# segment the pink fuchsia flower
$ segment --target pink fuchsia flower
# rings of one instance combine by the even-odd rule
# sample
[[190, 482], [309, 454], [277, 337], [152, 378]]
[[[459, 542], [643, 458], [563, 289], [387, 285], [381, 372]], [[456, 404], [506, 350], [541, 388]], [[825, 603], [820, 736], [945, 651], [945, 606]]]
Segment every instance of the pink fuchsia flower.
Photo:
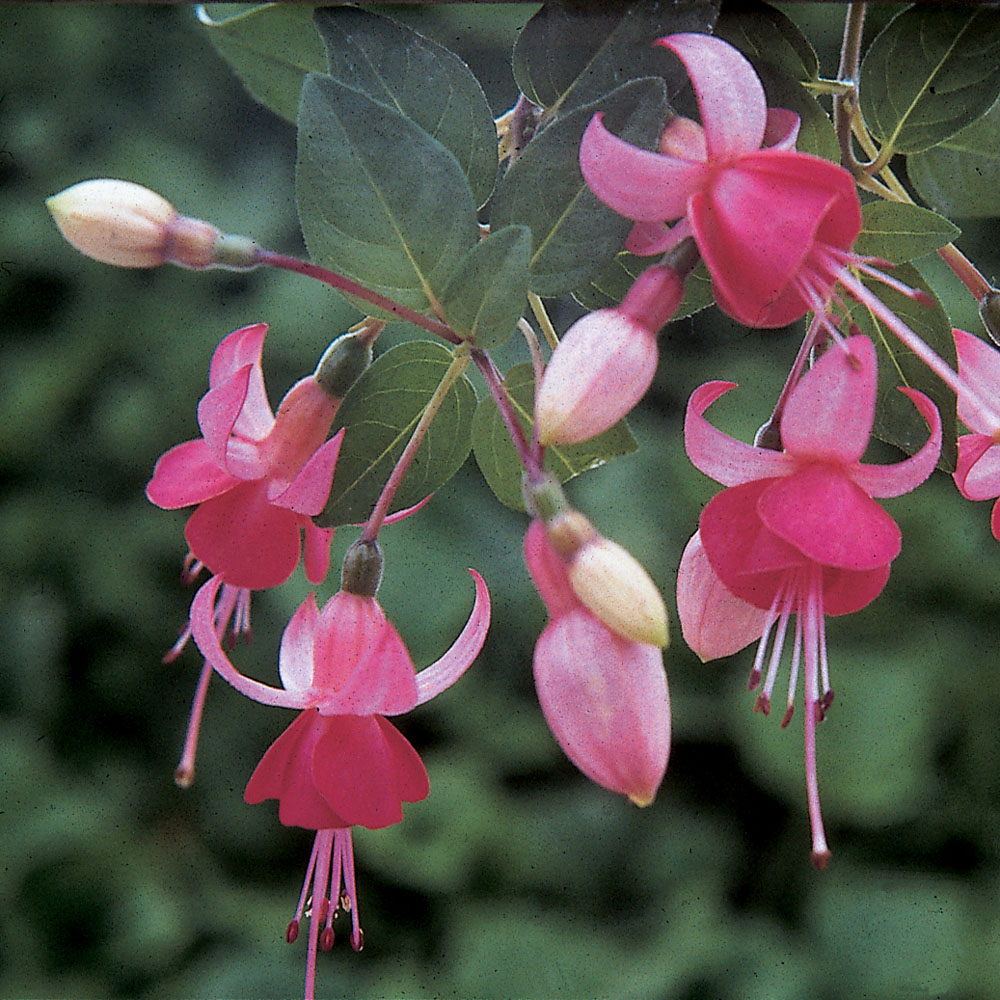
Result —
[[309, 582], [320, 583], [328, 569], [331, 529], [320, 529], [311, 522], [328, 498], [343, 432], [326, 440], [340, 401], [325, 390], [313, 375], [299, 381], [286, 395], [275, 418], [268, 403], [260, 362], [267, 324], [257, 324], [234, 331], [221, 342], [212, 357], [208, 391], [198, 405], [198, 421], [203, 437], [170, 448], [158, 461], [146, 492], [150, 501], [167, 510], [196, 505], [184, 533], [193, 556], [231, 586], [252, 589], [272, 588], [288, 579], [298, 563], [302, 547], [300, 535], [305, 535], [305, 569]]
[[285, 936], [295, 941], [311, 885], [313, 905], [310, 920], [305, 996], [313, 997], [317, 944], [325, 950], [333, 945], [333, 917], [339, 908], [352, 914], [351, 946], [358, 951], [363, 945], [355, 889], [351, 826], [379, 829], [402, 820], [402, 803], [422, 800], [430, 790], [426, 772], [414, 748], [384, 716], [400, 714], [426, 702], [452, 685], [474, 661], [484, 642], [490, 619], [489, 594], [481, 577], [473, 571], [477, 595], [470, 618], [455, 643], [440, 659], [417, 674], [405, 645], [374, 597], [340, 590], [319, 610], [312, 594], [298, 608], [284, 631], [278, 659], [282, 690], [257, 682], [236, 670], [219, 643], [213, 616], [221, 580], [215, 576], [199, 590], [192, 607], [192, 634], [208, 662], [238, 691], [264, 704], [301, 710], [297, 718], [267, 751], [248, 782], [244, 797], [249, 804], [277, 798], [281, 824], [317, 830], [314, 845], [298, 907]]
[[660, 647], [630, 640], [611, 630], [575, 596], [564, 562], [547, 538], [544, 522], [534, 519], [525, 537], [525, 558], [531, 576], [546, 605], [551, 619], [537, 642], [534, 655], [534, 675], [539, 701], [549, 727], [569, 759], [591, 780], [643, 807], [651, 803], [664, 776], [670, 748], [670, 703]]
[[[715, 300], [721, 309], [744, 324], [757, 327], [783, 326], [811, 311], [825, 318], [836, 283], [874, 310], [904, 339], [915, 336], [848, 270], [852, 266], [916, 298], [921, 295], [888, 278], [850, 250], [862, 224], [860, 204], [852, 174], [838, 165], [793, 149], [794, 137], [788, 126], [790, 112], [768, 111], [761, 83], [749, 62], [730, 44], [709, 35], [681, 33], [657, 41], [680, 57], [691, 79], [703, 121], [699, 133], [688, 125], [669, 127], [658, 152], [639, 149], [608, 132], [598, 112], [581, 140], [580, 163], [584, 178], [597, 197], [624, 216], [637, 221], [627, 248], [642, 254], [658, 254], [686, 235], [693, 235], [712, 278]], [[681, 220], [667, 232], [663, 223]], [[760, 146], [777, 138], [768, 149]]]
[[[982, 407], [976, 394], [959, 392], [957, 416], [972, 432], [958, 438], [958, 457], [954, 480], [958, 489], [966, 499], [978, 501], [1000, 497], [1000, 423], [991, 411]], [[988, 399], [995, 397], [1000, 383], [1000, 352], [982, 340], [956, 328], [953, 333], [957, 351], [959, 375], [973, 388]], [[991, 518], [991, 529], [994, 537], [1000, 540], [1000, 499], [994, 505]]]
[[654, 376], [658, 362], [657, 332], [673, 315], [683, 297], [684, 281], [672, 268], [657, 264], [641, 274], [619, 306], [593, 311], [573, 324], [557, 346], [545, 371], [535, 404], [535, 420], [541, 445], [579, 443], [605, 431], [630, 412], [646, 392]]
[[[699, 537], [708, 564], [729, 595], [766, 612], [749, 686], [759, 686], [771, 632], [778, 627], [757, 709], [767, 714], [790, 618], [797, 616], [785, 725], [790, 721], [800, 661], [804, 657], [806, 774], [815, 863], [822, 868], [829, 856], [820, 814], [815, 762], [815, 726], [832, 703], [827, 664], [824, 616], [845, 614], [865, 607], [882, 591], [901, 543], [898, 526], [873, 498], [898, 496], [915, 488], [933, 471], [941, 446], [941, 423], [935, 407], [921, 392], [902, 388], [930, 427], [929, 439], [915, 455], [892, 466], [870, 466], [860, 461], [872, 431], [877, 384], [875, 349], [869, 339], [858, 335], [828, 350], [791, 391], [780, 422], [783, 452], [742, 444], [712, 427], [702, 416], [709, 405], [735, 386], [724, 382], [706, 383], [690, 397], [685, 424], [685, 446], [695, 467], [727, 487], [706, 505], [699, 521]], [[678, 576], [678, 605], [689, 621], [682, 624], [687, 635], [696, 594], [718, 606], [703, 613], [696, 630], [701, 652], [737, 648], [757, 626], [753, 621], [737, 628], [717, 612], [724, 597], [706, 576], [705, 562], [694, 556]]]

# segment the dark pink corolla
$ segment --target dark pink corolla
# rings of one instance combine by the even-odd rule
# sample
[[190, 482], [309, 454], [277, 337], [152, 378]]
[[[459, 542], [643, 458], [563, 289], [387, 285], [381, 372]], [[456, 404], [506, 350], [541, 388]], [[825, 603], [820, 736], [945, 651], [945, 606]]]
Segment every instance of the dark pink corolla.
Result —
[[250, 804], [277, 798], [280, 822], [317, 831], [299, 905], [286, 933], [289, 941], [295, 941], [311, 885], [312, 898], [305, 996], [313, 997], [317, 946], [327, 949], [333, 945], [333, 921], [338, 908], [351, 912], [351, 944], [358, 951], [363, 945], [355, 890], [351, 827], [382, 828], [402, 820], [402, 803], [420, 801], [429, 793], [428, 777], [416, 750], [384, 716], [401, 714], [433, 698], [458, 680], [479, 653], [490, 621], [490, 597], [482, 578], [473, 571], [477, 597], [468, 622], [449, 651], [418, 674], [404, 643], [375, 598], [341, 590], [320, 609], [311, 593], [298, 608], [283, 633], [279, 656], [280, 690], [247, 677], [234, 667], [219, 642], [213, 614], [222, 580], [215, 576], [199, 590], [191, 608], [193, 638], [212, 667], [237, 690], [262, 704], [299, 709], [301, 713], [267, 751], [246, 786], [245, 798]]
[[256, 590], [276, 586], [289, 578], [299, 561], [304, 533], [306, 574], [311, 583], [320, 583], [328, 570], [331, 529], [317, 528], [311, 520], [327, 502], [343, 432], [326, 440], [339, 404], [312, 375], [300, 381], [287, 393], [275, 417], [268, 403], [261, 366], [261, 355], [267, 324], [255, 324], [230, 333], [218, 346], [210, 363], [209, 390], [198, 404], [198, 421], [203, 437], [174, 446], [159, 459], [146, 492], [151, 501], [166, 510], [198, 505], [186, 524], [185, 536], [194, 558], [231, 586]]
[[[853, 178], [847, 170], [822, 158], [795, 151], [791, 112], [767, 108], [763, 87], [749, 62], [727, 42], [709, 35], [681, 33], [657, 41], [680, 57], [692, 81], [702, 120], [701, 130], [671, 124], [658, 152], [639, 149], [608, 132], [599, 113], [590, 123], [581, 143], [580, 164], [585, 179], [597, 197], [621, 214], [637, 222], [627, 247], [638, 254], [659, 254], [685, 236], [692, 235], [711, 274], [716, 302], [729, 315], [750, 326], [771, 327], [788, 324], [810, 310], [824, 314], [834, 286], [840, 280], [853, 295], [862, 287], [847, 271], [847, 264], [868, 268], [850, 249], [861, 228], [861, 210]], [[664, 223], [681, 220], [668, 230]]]
[[533, 580], [546, 605], [551, 619], [538, 639], [534, 655], [534, 674], [538, 698], [549, 727], [569, 759], [590, 779], [644, 807], [653, 801], [666, 769], [670, 745], [670, 702], [660, 646], [630, 640], [609, 628], [577, 598], [569, 579], [565, 564], [546, 537], [544, 522], [533, 519], [525, 538], [525, 559]]
[[856, 336], [830, 348], [791, 391], [780, 420], [782, 452], [740, 443], [712, 427], [701, 414], [734, 385], [723, 382], [706, 383], [691, 395], [685, 422], [685, 446], [695, 467], [727, 487], [706, 505], [699, 521], [698, 543], [690, 546], [678, 576], [678, 604], [685, 636], [703, 658], [729, 654], [759, 635], [761, 639], [751, 676], [751, 689], [760, 685], [770, 635], [778, 626], [757, 709], [768, 712], [790, 616], [797, 616], [785, 725], [790, 721], [800, 660], [804, 658], [806, 766], [814, 860], [821, 867], [829, 857], [822, 825], [815, 768], [815, 726], [831, 703], [823, 616], [847, 614], [865, 607], [881, 593], [901, 544], [898, 525], [873, 498], [898, 496], [915, 488], [933, 471], [941, 446], [941, 421], [933, 404], [917, 390], [903, 389], [931, 428], [928, 440], [915, 455], [892, 466], [870, 466], [860, 461], [871, 435], [877, 386], [875, 348], [867, 337]]
[[[990, 400], [995, 397], [1000, 387], [1000, 352], [982, 340], [956, 328], [953, 333], [957, 351], [959, 374], [975, 392], [958, 394], [958, 417], [972, 432], [958, 438], [958, 458], [954, 479], [957, 487], [965, 498], [978, 501], [1000, 497], [1000, 422], [992, 408], [981, 405], [980, 397]], [[994, 537], [1000, 540], [1000, 499], [992, 509], [991, 528]]]

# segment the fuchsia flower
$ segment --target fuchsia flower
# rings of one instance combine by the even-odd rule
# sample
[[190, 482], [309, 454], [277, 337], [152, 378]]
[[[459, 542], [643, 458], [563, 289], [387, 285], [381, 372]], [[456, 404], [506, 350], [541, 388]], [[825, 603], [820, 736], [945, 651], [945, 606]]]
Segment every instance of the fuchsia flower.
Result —
[[[749, 62], [730, 44], [709, 35], [680, 33], [662, 38], [656, 43], [676, 53], [690, 75], [703, 121], [700, 128], [684, 119], [669, 122], [658, 153], [637, 148], [608, 132], [598, 112], [583, 135], [579, 159], [584, 178], [596, 196], [620, 214], [637, 222], [626, 247], [636, 253], [649, 255], [663, 252], [683, 237], [693, 235], [712, 278], [715, 301], [728, 314], [748, 326], [771, 327], [786, 325], [811, 310], [824, 317], [837, 282], [865, 304], [880, 303], [847, 269], [852, 266], [910, 294], [917, 294], [882, 274], [850, 249], [862, 226], [860, 205], [852, 175], [837, 164], [794, 150], [795, 133], [790, 112], [767, 108], [763, 87]], [[668, 231], [663, 223], [681, 220]]]
[[611, 630], [576, 597], [563, 562], [546, 537], [544, 522], [534, 519], [525, 537], [525, 558], [530, 574], [552, 617], [537, 642], [534, 655], [534, 675], [539, 700], [548, 725], [570, 760], [590, 779], [644, 807], [652, 802], [666, 770], [670, 741], [670, 704], [660, 647], [632, 641]]
[[[958, 457], [954, 480], [961, 494], [968, 500], [982, 500], [1000, 497], [1000, 423], [992, 411], [982, 406], [977, 397], [959, 392], [958, 397], [958, 417], [972, 432], [958, 438]], [[982, 340], [961, 330], [953, 329], [957, 352], [959, 375], [974, 389], [988, 400], [995, 397], [1000, 386], [1000, 352]], [[992, 509], [991, 528], [994, 537], [1000, 540], [1000, 499]]]
[[[706, 505], [699, 520], [699, 535], [704, 559], [695, 546], [686, 555], [678, 576], [678, 604], [685, 636], [703, 658], [730, 653], [761, 634], [750, 683], [751, 690], [760, 684], [765, 653], [772, 629], [777, 625], [776, 638], [757, 708], [767, 714], [790, 616], [797, 616], [785, 725], [790, 721], [800, 659], [805, 661], [805, 743], [807, 784], [815, 864], [824, 866], [829, 856], [820, 814], [815, 759], [815, 726], [832, 702], [827, 665], [824, 616], [845, 614], [865, 607], [882, 591], [902, 542], [897, 524], [872, 497], [896, 497], [917, 487], [933, 471], [941, 446], [941, 424], [936, 408], [921, 392], [903, 388], [931, 429], [928, 440], [915, 455], [892, 466], [869, 466], [860, 461], [872, 431], [877, 384], [875, 348], [867, 337], [857, 336], [830, 348], [792, 390], [780, 419], [783, 452], [742, 444], [712, 427], [701, 414], [735, 384], [709, 382], [691, 394], [685, 422], [685, 447], [696, 468], [727, 487]], [[761, 620], [740, 605], [741, 601], [767, 613]], [[709, 567], [724, 587], [724, 593], [708, 578]]]
[[363, 945], [355, 889], [351, 826], [379, 829], [402, 820], [402, 803], [423, 800], [429, 789], [426, 771], [414, 748], [384, 716], [403, 713], [443, 692], [463, 674], [483, 646], [490, 619], [490, 598], [482, 578], [473, 570], [477, 596], [470, 618], [455, 643], [440, 659], [417, 674], [405, 645], [375, 598], [341, 590], [320, 611], [312, 594], [299, 606], [284, 632], [278, 658], [283, 690], [263, 684], [238, 672], [221, 647], [213, 617], [222, 578], [215, 576], [197, 592], [191, 617], [194, 639], [215, 670], [240, 692], [260, 703], [302, 710], [298, 717], [267, 751], [248, 782], [244, 797], [249, 804], [277, 798], [281, 824], [317, 830], [299, 905], [286, 933], [288, 941], [295, 941], [311, 884], [312, 896], [305, 997], [313, 997], [317, 945], [328, 950], [333, 944], [333, 920], [338, 907], [352, 914], [351, 946], [358, 951]]
[[230, 586], [262, 590], [288, 580], [298, 563], [302, 548], [300, 534], [305, 533], [305, 571], [310, 583], [320, 583], [328, 570], [331, 529], [317, 528], [310, 519], [322, 510], [328, 497], [344, 431], [326, 440], [339, 404], [312, 375], [299, 381], [286, 395], [275, 418], [268, 403], [261, 366], [261, 355], [267, 324], [256, 324], [231, 332], [217, 347], [210, 366], [209, 390], [198, 405], [198, 421], [203, 437], [173, 447], [158, 460], [146, 492], [151, 502], [167, 510], [196, 505], [184, 531], [192, 555]]

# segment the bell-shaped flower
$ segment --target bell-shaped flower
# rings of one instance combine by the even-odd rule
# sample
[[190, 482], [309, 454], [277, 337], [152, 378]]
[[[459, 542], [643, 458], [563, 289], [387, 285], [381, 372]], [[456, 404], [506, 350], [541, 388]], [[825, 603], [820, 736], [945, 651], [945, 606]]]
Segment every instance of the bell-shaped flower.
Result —
[[251, 776], [244, 795], [249, 804], [277, 798], [281, 823], [318, 831], [299, 904], [286, 933], [288, 941], [295, 940], [310, 888], [312, 897], [305, 996], [313, 997], [317, 945], [327, 950], [333, 943], [333, 921], [338, 908], [351, 912], [351, 945], [359, 951], [363, 943], [355, 892], [351, 826], [378, 829], [402, 820], [402, 803], [420, 801], [429, 793], [427, 774], [417, 752], [385, 716], [401, 714], [441, 693], [458, 679], [477, 656], [485, 639], [490, 617], [489, 594], [481, 577], [473, 571], [477, 597], [469, 620], [452, 647], [437, 661], [417, 674], [407, 648], [375, 598], [340, 590], [320, 610], [312, 594], [299, 606], [283, 633], [279, 656], [280, 690], [240, 674], [222, 648], [212, 618], [222, 580], [215, 576], [199, 590], [192, 607], [192, 636], [212, 667], [237, 690], [259, 703], [301, 710], [296, 719], [270, 747]]
[[[992, 413], [979, 405], [978, 398], [980, 394], [989, 399], [995, 397], [1000, 386], [1000, 351], [971, 334], [955, 329], [953, 334], [957, 350], [959, 374], [977, 393], [958, 394], [958, 417], [972, 432], [958, 438], [958, 457], [954, 479], [957, 487], [965, 498], [976, 501], [1000, 497], [1000, 423]], [[991, 529], [994, 537], [1000, 540], [1000, 499], [994, 505], [991, 518]]]
[[[806, 770], [815, 863], [824, 865], [829, 855], [821, 822], [815, 764], [815, 726], [831, 703], [823, 616], [845, 614], [863, 608], [881, 593], [901, 544], [898, 526], [873, 497], [895, 497], [916, 488], [934, 469], [941, 446], [941, 423], [935, 406], [917, 390], [903, 389], [930, 427], [929, 439], [915, 455], [891, 466], [871, 466], [860, 461], [871, 435], [877, 386], [876, 351], [868, 338], [858, 335], [830, 348], [791, 391], [779, 423], [783, 452], [744, 444], [713, 428], [702, 415], [709, 405], [735, 386], [715, 381], [696, 389], [688, 403], [684, 439], [689, 458], [702, 472], [726, 486], [702, 510], [698, 535], [705, 557], [692, 552], [678, 577], [678, 601], [685, 635], [695, 635], [699, 656], [724, 655], [750, 640], [760, 624], [761, 639], [751, 675], [751, 690], [760, 685], [769, 638], [778, 626], [757, 709], [768, 713], [789, 620], [797, 616], [785, 725], [790, 721], [800, 661], [804, 656]], [[718, 608], [725, 605], [708, 567], [732, 597], [766, 612], [762, 624], [745, 611], [740, 625], [723, 621]]]
[[[683, 33], [660, 38], [657, 43], [677, 55], [690, 76], [701, 115], [701, 138], [689, 128], [668, 127], [658, 151], [642, 150], [608, 132], [599, 113], [594, 116], [581, 141], [580, 163], [583, 176], [597, 197], [622, 215], [638, 222], [626, 246], [638, 254], [659, 254], [681, 238], [692, 234], [711, 275], [715, 300], [722, 310], [747, 326], [774, 327], [790, 323], [810, 310], [825, 318], [838, 283], [872, 310], [912, 347], [915, 336], [851, 271], [853, 267], [919, 300], [924, 295], [893, 280], [851, 250], [863, 222], [853, 175], [837, 164], [795, 150], [789, 112], [768, 111], [762, 85], [751, 65], [732, 45], [710, 35]], [[664, 223], [681, 220], [667, 232]]]
[[536, 645], [533, 664], [536, 689], [546, 722], [568, 758], [590, 779], [644, 807], [652, 802], [666, 770], [670, 744], [670, 703], [660, 646], [632, 641], [607, 627], [576, 595], [563, 560], [547, 538], [543, 521], [534, 519], [525, 537], [525, 558], [531, 576], [551, 616]]
[[311, 522], [327, 501], [344, 431], [326, 440], [340, 401], [328, 393], [312, 375], [299, 381], [286, 395], [275, 418], [268, 402], [260, 364], [267, 324], [256, 324], [231, 332], [217, 347], [210, 366], [209, 389], [198, 405], [198, 421], [203, 437], [174, 446], [159, 459], [146, 491], [150, 501], [167, 510], [197, 505], [186, 525], [185, 536], [193, 556], [231, 586], [261, 590], [287, 581], [298, 564], [305, 535], [305, 569], [309, 582], [320, 583], [328, 570], [331, 529], [320, 529]]
[[630, 412], [646, 392], [655, 374], [658, 356], [656, 337], [659, 330], [674, 314], [683, 296], [684, 282], [672, 268], [657, 264], [641, 274], [619, 306], [593, 311], [575, 322], [563, 337], [547, 365], [535, 404], [535, 420], [541, 445], [579, 443], [605, 431]]

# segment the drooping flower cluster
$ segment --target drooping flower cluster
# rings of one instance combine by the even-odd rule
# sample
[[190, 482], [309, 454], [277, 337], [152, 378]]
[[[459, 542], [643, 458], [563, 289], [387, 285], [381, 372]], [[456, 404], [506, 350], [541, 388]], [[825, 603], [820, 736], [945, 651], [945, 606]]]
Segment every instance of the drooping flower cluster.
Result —
[[[764, 683], [755, 708], [768, 714], [787, 630], [793, 614], [796, 619], [787, 705], [782, 725], [791, 719], [800, 665], [804, 668], [806, 774], [814, 863], [823, 868], [829, 857], [820, 811], [815, 758], [815, 728], [833, 701], [828, 672], [824, 616], [848, 614], [869, 605], [883, 589], [902, 542], [897, 524], [873, 498], [898, 496], [915, 488], [933, 471], [941, 448], [941, 423], [935, 406], [919, 391], [903, 388], [930, 428], [928, 440], [915, 455], [892, 466], [870, 466], [860, 461], [871, 435], [877, 386], [875, 347], [866, 337], [855, 336], [830, 348], [792, 390], [780, 421], [782, 452], [745, 444], [715, 429], [702, 415], [709, 406], [735, 385], [711, 381], [693, 392], [685, 421], [685, 447], [696, 468], [727, 487], [707, 504], [678, 574], [678, 605], [686, 641], [704, 660], [731, 653], [761, 636], [750, 680], [751, 690]], [[767, 667], [764, 662], [772, 633], [776, 636]]]

